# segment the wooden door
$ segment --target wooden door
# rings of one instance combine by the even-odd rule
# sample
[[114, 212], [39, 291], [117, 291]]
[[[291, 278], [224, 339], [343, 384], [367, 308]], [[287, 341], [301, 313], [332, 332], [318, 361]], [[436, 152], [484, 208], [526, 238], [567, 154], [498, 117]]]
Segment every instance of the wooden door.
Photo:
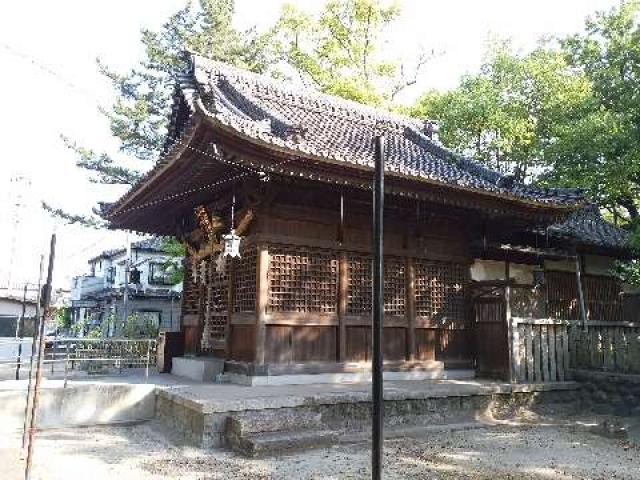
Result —
[[491, 378], [505, 380], [509, 380], [509, 365], [508, 332], [506, 321], [506, 310], [503, 296], [490, 298], [475, 298], [474, 303], [474, 323], [476, 350], [476, 375], [481, 378]]

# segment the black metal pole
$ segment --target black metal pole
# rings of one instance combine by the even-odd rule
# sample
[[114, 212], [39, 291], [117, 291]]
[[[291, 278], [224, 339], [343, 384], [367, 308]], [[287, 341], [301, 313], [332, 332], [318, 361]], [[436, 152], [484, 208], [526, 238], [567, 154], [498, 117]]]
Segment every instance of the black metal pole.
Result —
[[384, 167], [385, 147], [384, 136], [380, 135], [375, 138], [375, 171], [373, 205], [373, 249], [374, 253], [373, 266], [373, 303], [372, 307], [373, 321], [373, 349], [372, 382], [373, 411], [372, 426], [372, 480], [381, 480], [382, 466], [383, 434], [383, 360], [382, 348], [383, 332], [384, 287], [383, 246], [383, 222], [384, 200]]
[[41, 295], [42, 309], [42, 318], [39, 325], [38, 341], [37, 368], [36, 372], [32, 406], [28, 431], [27, 455], [25, 467], [25, 480], [30, 480], [35, 438], [34, 437], [37, 421], [37, 413], [39, 402], [39, 388], [42, 380], [43, 360], [45, 347], [44, 330], [45, 325], [51, 314], [50, 307], [52, 288], [52, 279], [55, 256], [56, 234], [54, 233], [51, 237], [49, 259], [46, 284], [45, 284]]

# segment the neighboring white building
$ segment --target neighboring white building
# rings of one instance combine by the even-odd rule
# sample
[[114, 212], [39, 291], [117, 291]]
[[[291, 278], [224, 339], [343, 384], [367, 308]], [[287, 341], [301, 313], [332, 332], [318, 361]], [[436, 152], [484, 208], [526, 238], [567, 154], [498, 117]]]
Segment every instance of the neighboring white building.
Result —
[[[179, 331], [180, 296], [181, 297], [182, 284], [172, 285], [171, 275], [165, 267], [170, 257], [161, 248], [161, 239], [153, 238], [131, 244], [130, 272], [127, 290], [128, 295], [126, 309], [128, 314], [149, 319], [163, 331]], [[118, 325], [122, 325], [125, 309], [125, 277], [127, 258], [127, 251], [123, 248], [104, 252], [88, 261], [90, 274], [73, 278], [71, 297], [73, 322], [85, 321], [88, 326], [98, 325], [109, 318], [115, 319], [111, 334], [117, 333]]]
[[[16, 331], [16, 326], [23, 311], [23, 298], [8, 294], [0, 291], [0, 337], [10, 337], [15, 335]], [[33, 322], [36, 312], [36, 304], [35, 297], [28, 295], [24, 305], [24, 312], [25, 322], [30, 335], [33, 327]]]

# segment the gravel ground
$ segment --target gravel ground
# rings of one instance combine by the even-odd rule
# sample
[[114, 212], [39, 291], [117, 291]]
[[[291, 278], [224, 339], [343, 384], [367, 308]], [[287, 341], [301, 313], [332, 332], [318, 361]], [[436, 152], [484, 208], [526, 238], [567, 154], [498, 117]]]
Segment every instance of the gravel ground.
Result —
[[[296, 480], [301, 479], [369, 479], [369, 456], [367, 444], [344, 444], [330, 448], [259, 460], [248, 460], [224, 451], [207, 451], [172, 444], [160, 428], [153, 424], [123, 427], [97, 427], [82, 429], [66, 429], [44, 432], [38, 435], [32, 479], [57, 480], [91, 480], [114, 479], [122, 480], [171, 479], [203, 480], [272, 479]], [[620, 479], [640, 479], [640, 445], [595, 435], [578, 428], [549, 425], [502, 425], [483, 429], [442, 432], [426, 432], [416, 438], [385, 441], [385, 479]], [[20, 438], [4, 436], [0, 441], [0, 478], [10, 480], [23, 478], [24, 460], [18, 447]]]

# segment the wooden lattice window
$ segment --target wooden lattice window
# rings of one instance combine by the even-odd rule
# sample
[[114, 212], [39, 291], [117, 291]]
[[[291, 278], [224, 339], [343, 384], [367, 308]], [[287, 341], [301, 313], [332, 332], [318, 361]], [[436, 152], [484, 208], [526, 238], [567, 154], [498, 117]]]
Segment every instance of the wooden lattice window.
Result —
[[256, 306], [256, 294], [257, 282], [256, 278], [257, 260], [257, 250], [254, 246], [242, 250], [240, 259], [235, 260], [234, 273], [234, 312], [255, 312]]
[[384, 263], [384, 310], [385, 314], [401, 316], [405, 314], [406, 290], [405, 267], [405, 261], [401, 258], [387, 258]]
[[[620, 282], [614, 277], [590, 275], [583, 275], [583, 289], [587, 311], [587, 316], [590, 320], [613, 321], [622, 320], [623, 314]], [[547, 271], [545, 277], [547, 284], [549, 315], [555, 318], [567, 320], [575, 320], [580, 318], [580, 308], [578, 300], [577, 281], [575, 273], [554, 271]]]
[[[348, 257], [349, 286], [348, 290], [347, 313], [351, 315], [361, 315], [371, 312], [372, 300], [372, 256], [353, 254]], [[405, 261], [401, 258], [390, 257], [385, 259], [384, 266], [384, 310], [387, 315], [405, 315], [406, 296]]]
[[269, 267], [268, 271], [269, 299], [267, 308], [268, 312], [306, 312], [335, 313], [337, 308], [338, 263], [337, 256], [334, 252], [311, 248], [287, 246], [269, 246]]
[[353, 254], [348, 256], [348, 286], [347, 313], [351, 315], [361, 315], [371, 311], [372, 301], [372, 261], [371, 256]]
[[202, 347], [205, 351], [213, 348], [218, 341], [225, 339], [228, 316], [229, 279], [228, 274], [229, 260], [225, 260], [225, 265], [223, 269], [218, 269], [215, 261], [207, 260], [207, 272], [205, 289], [206, 293], [206, 297], [204, 309], [204, 327], [202, 341]]
[[464, 287], [468, 278], [468, 268], [462, 265], [427, 261], [416, 261], [415, 268], [415, 307], [417, 316], [429, 318], [437, 321], [442, 320], [464, 321]]

